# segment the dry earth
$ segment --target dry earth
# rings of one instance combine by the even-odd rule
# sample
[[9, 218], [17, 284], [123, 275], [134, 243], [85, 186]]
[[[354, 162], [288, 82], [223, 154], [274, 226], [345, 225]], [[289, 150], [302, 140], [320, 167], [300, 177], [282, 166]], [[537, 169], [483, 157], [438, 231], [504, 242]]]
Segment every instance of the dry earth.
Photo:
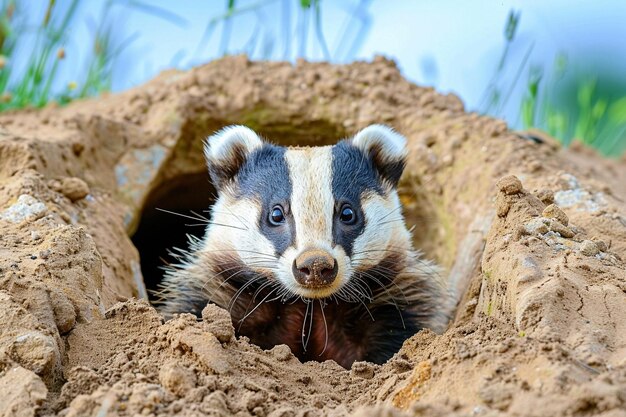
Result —
[[[344, 66], [306, 63], [255, 63], [234, 56], [184, 72], [167, 72], [147, 84], [124, 93], [55, 108], [0, 114], [0, 415], [5, 416], [61, 415], [65, 416], [198, 415], [312, 416], [321, 415], [396, 416], [407, 415], [626, 416], [626, 168], [624, 162], [606, 161], [585, 148], [561, 149], [551, 138], [514, 134], [500, 121], [464, 112], [460, 99], [413, 85], [402, 78], [394, 64], [384, 59]], [[200, 322], [185, 314], [166, 323], [147, 302], [134, 300], [145, 296], [138, 251], [130, 239], [151, 207], [170, 199], [183, 208], [206, 180], [201, 151], [202, 138], [223, 126], [234, 122], [246, 124], [280, 144], [328, 144], [376, 121], [390, 124], [409, 138], [410, 160], [400, 188], [409, 225], [414, 225], [415, 244], [446, 268], [459, 300], [457, 316], [443, 336], [425, 330], [412, 337], [395, 357], [383, 366], [357, 362], [348, 372], [332, 362], [300, 364], [283, 345], [266, 352], [235, 336], [225, 311], [207, 307]], [[152, 227], [165, 243], [169, 234]]]

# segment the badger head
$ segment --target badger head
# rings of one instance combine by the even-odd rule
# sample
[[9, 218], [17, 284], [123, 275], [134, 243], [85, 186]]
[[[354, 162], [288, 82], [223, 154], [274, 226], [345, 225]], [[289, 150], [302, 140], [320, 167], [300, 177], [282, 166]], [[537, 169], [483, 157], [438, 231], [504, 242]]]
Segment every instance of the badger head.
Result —
[[262, 141], [255, 132], [243, 126], [227, 127], [209, 138], [205, 147], [205, 154], [211, 179], [218, 192], [218, 198], [212, 209], [212, 217], [205, 241], [208, 250], [230, 252], [248, 269], [276, 284], [277, 294], [286, 298], [297, 296], [307, 299], [319, 299], [335, 296], [352, 300], [355, 291], [349, 284], [355, 275], [377, 265], [400, 245], [410, 246], [410, 238], [403, 220], [396, 188], [405, 164], [406, 150], [404, 137], [384, 125], [372, 125], [360, 131], [352, 138], [343, 140], [333, 146], [297, 148], [280, 147]]

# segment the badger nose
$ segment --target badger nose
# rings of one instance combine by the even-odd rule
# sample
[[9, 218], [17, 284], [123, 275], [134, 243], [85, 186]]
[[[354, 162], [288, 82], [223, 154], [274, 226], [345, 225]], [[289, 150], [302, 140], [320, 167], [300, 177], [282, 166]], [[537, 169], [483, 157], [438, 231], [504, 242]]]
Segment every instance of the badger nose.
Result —
[[334, 281], [337, 275], [338, 269], [337, 261], [327, 252], [322, 250], [305, 250], [295, 259], [292, 268], [294, 277], [298, 283], [306, 287], [323, 287], [329, 285]]

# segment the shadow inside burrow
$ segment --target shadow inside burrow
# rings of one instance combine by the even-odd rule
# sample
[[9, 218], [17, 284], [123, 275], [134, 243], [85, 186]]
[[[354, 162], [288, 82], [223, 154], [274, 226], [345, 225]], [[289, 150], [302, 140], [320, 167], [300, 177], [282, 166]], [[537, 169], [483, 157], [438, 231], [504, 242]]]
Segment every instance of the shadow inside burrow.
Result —
[[141, 220], [137, 229], [132, 238], [132, 242], [139, 251], [140, 255], [141, 270], [150, 301], [156, 301], [155, 293], [158, 289], [164, 274], [163, 266], [177, 262], [171, 252], [176, 248], [187, 250], [189, 246], [189, 235], [199, 238], [204, 236], [206, 224], [200, 216], [206, 218], [210, 217], [208, 211], [213, 202], [215, 191], [209, 180], [208, 173], [203, 172], [196, 174], [186, 174], [169, 180], [158, 186], [148, 197], [142, 211]]

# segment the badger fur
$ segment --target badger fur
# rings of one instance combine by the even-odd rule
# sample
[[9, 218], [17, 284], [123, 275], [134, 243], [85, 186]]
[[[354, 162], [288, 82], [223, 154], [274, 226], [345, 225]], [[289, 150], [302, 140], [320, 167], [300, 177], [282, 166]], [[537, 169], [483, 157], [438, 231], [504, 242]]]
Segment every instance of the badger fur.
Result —
[[333, 146], [284, 148], [262, 141], [256, 133], [243, 126], [227, 127], [209, 138], [205, 145], [205, 155], [211, 179], [217, 191], [217, 199], [211, 209], [204, 239], [190, 237], [190, 248], [178, 254], [179, 264], [168, 266], [162, 284], [160, 309], [167, 316], [184, 311], [198, 315], [208, 302], [214, 303], [230, 312], [236, 332], [264, 349], [286, 343], [300, 360], [334, 360], [345, 368], [360, 360], [383, 363], [399, 350], [404, 340], [423, 328], [441, 331], [447, 322], [447, 292], [436, 265], [423, 259], [413, 247], [410, 234], [405, 224], [396, 188], [405, 165], [407, 139], [386, 126], [372, 125]]

